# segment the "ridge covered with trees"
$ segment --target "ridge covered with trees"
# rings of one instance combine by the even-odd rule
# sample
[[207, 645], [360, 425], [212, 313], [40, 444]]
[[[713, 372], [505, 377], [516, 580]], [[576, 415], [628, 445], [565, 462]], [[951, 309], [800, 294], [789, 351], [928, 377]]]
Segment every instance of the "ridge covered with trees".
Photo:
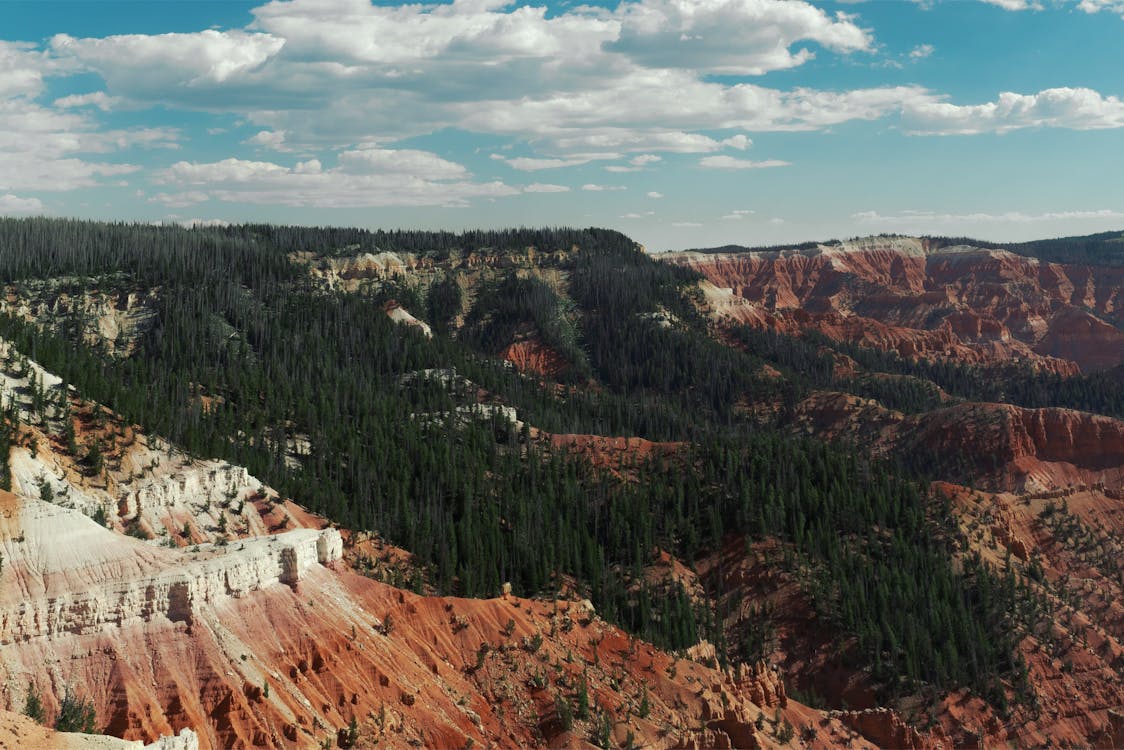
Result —
[[[745, 399], [793, 405], [806, 387], [824, 378], [818, 341], [743, 338], [745, 352], [710, 339], [694, 304], [696, 275], [650, 259], [628, 237], [605, 230], [544, 229], [462, 233], [389, 232], [252, 225], [195, 229], [34, 219], [0, 221], [0, 282], [14, 287], [52, 278], [62, 288], [155, 289], [155, 320], [126, 359], [80, 343], [83, 320], [62, 320], [48, 327], [0, 314], [0, 336], [89, 397], [194, 453], [238, 463], [288, 496], [348, 527], [373, 530], [415, 554], [438, 591], [470, 596], [495, 596], [508, 581], [519, 595], [554, 594], [569, 580], [590, 597], [602, 615], [665, 648], [683, 649], [705, 636], [717, 643], [720, 660], [737, 654], [721, 632], [722, 612], [692, 599], [680, 585], [651, 583], [645, 570], [660, 549], [691, 562], [733, 535], [780, 538], [822, 613], [844, 633], [850, 655], [893, 697], [927, 686], [969, 686], [997, 704], [1004, 700], [1000, 682], [1025, 683], [1025, 668], [1015, 655], [1013, 618], [1033, 609], [1027, 590], [977, 559], [955, 565], [958, 536], [948, 508], [933, 502], [916, 474], [813, 439], [794, 437], [779, 423], [750, 418], [733, 406]], [[519, 253], [532, 246], [546, 252], [578, 248], [566, 262], [565, 290], [511, 273], [481, 291], [456, 336], [451, 322], [464, 300], [445, 280], [434, 283], [412, 313], [433, 317], [434, 338], [388, 320], [379, 292], [330, 292], [315, 284], [293, 254], [403, 251], [440, 259], [456, 253]], [[644, 462], [627, 481], [575, 457], [545, 450], [530, 437], [530, 425], [552, 432], [629, 435], [691, 444], [683, 460]], [[570, 383], [559, 386], [524, 376], [488, 355], [525, 326], [533, 329], [572, 363]], [[482, 394], [488, 402], [516, 407], [522, 427], [499, 416], [463, 420], [456, 411]], [[777, 361], [807, 380], [760, 375], [761, 360]], [[942, 377], [965, 394], [978, 385], [953, 373]], [[311, 447], [292, 460], [288, 447], [299, 440]], [[903, 404], [929, 395], [882, 395]], [[418, 374], [456, 371], [452, 380]]]

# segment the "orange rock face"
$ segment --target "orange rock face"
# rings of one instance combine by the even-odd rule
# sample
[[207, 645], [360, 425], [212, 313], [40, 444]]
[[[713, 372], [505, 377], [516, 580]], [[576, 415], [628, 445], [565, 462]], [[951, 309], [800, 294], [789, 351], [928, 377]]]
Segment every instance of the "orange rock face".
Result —
[[[932, 249], [926, 241], [903, 238], [871, 238], [805, 251], [726, 253], [671, 253], [660, 256], [663, 261], [694, 268], [707, 279], [706, 301], [713, 316], [790, 333], [813, 328], [837, 339], [898, 352], [905, 357], [920, 356], [987, 365], [1022, 360], [1046, 370], [1064, 374], [1105, 368], [1124, 362], [1124, 334], [1119, 319], [1124, 283], [1124, 269], [1052, 264], [1002, 251], [961, 247]], [[725, 289], [742, 304], [721, 296]]]
[[[357, 747], [466, 747], [470, 738], [479, 747], [567, 746], [589, 736], [604, 715], [623, 742], [628, 734], [651, 747], [775, 747], [770, 731], [775, 713], [798, 727], [814, 721], [834, 747], [853, 735], [841, 722], [787, 700], [781, 676], [764, 667], [729, 674], [663, 653], [606, 624], [578, 604], [515, 599], [469, 600], [417, 596], [342, 570], [317, 567], [295, 586], [276, 586], [197, 607], [189, 621], [175, 622], [159, 615], [103, 631], [0, 645], [11, 685], [42, 672], [44, 663], [60, 664], [59, 680], [94, 700], [100, 723], [110, 734], [147, 741], [189, 726], [198, 732], [201, 748], [304, 748], [345, 739], [352, 717], [357, 721]], [[560, 706], [577, 707], [579, 690], [588, 694], [589, 718], [560, 719]], [[758, 715], [770, 717], [763, 731], [755, 726]], [[7, 693], [7, 705], [19, 706], [13, 694]]]
[[876, 402], [844, 393], [816, 393], [798, 405], [795, 420], [806, 432], [828, 438], [852, 440], [876, 455], [896, 454], [930, 458], [935, 465], [954, 462], [980, 487], [1003, 490], [1042, 492], [1070, 486], [1099, 484], [1112, 488], [1124, 484], [1124, 420], [1059, 408], [1027, 409], [1005, 404], [963, 403], [919, 415], [908, 416], [886, 409]]
[[939, 495], [949, 498], [971, 548], [999, 568], [1011, 563], [1019, 573], [1031, 572], [1030, 562], [1038, 570], [1029, 583], [1044, 600], [1051, 615], [1018, 645], [1026, 663], [1033, 702], [1013, 707], [1011, 715], [1003, 717], [977, 697], [958, 690], [942, 699], [935, 718], [959, 747], [1024, 746], [1118, 746], [1122, 724], [1118, 708], [1124, 704], [1124, 689], [1119, 676], [1124, 659], [1124, 614], [1119, 564], [1124, 517], [1118, 498], [1098, 486], [1027, 493], [988, 493], [940, 482], [933, 487]]
[[510, 362], [522, 372], [549, 378], [554, 378], [561, 374], [569, 367], [569, 363], [557, 352], [536, 339], [530, 339], [515, 342], [509, 345], [499, 356], [504, 360]]

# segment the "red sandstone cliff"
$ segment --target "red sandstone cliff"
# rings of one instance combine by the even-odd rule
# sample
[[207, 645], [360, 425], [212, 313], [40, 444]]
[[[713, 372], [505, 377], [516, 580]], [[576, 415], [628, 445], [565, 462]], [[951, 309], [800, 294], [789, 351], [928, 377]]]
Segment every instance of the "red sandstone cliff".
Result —
[[1124, 269], [1047, 263], [1003, 251], [960, 247], [932, 250], [925, 241], [905, 238], [871, 238], [805, 251], [725, 253], [668, 253], [660, 259], [700, 271], [710, 286], [704, 289], [710, 310], [715, 317], [791, 332], [812, 328], [838, 339], [900, 352], [904, 356], [922, 356], [983, 364], [1025, 360], [1042, 368], [1062, 373], [1105, 368], [1124, 362], [1124, 336], [1119, 317], [1124, 289]]

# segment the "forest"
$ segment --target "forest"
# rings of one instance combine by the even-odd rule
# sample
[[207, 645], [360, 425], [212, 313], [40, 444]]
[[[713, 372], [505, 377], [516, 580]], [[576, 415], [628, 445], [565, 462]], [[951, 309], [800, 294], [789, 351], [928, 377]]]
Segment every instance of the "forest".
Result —
[[[683, 649], [704, 636], [718, 644], [721, 661], [743, 656], [719, 626], [724, 613], [692, 601], [679, 586], [651, 584], [643, 573], [660, 549], [691, 562], [731, 538], [780, 539], [789, 551], [788, 561], [825, 617], [848, 636], [848, 657], [868, 669], [889, 697], [911, 694], [923, 686], [968, 686], [998, 705], [1005, 700], [998, 682], [1025, 683], [1025, 667], [1015, 655], [1016, 617], [1033, 606], [1031, 595], [1012, 576], [976, 560], [954, 565], [958, 536], [948, 508], [929, 497], [922, 477], [905, 467], [870, 460], [844, 447], [794, 435], [783, 425], [784, 409], [829, 376], [815, 339], [765, 338], [741, 331], [745, 352], [711, 339], [693, 304], [695, 275], [652, 260], [624, 235], [597, 229], [527, 229], [456, 234], [252, 225], [195, 229], [34, 219], [0, 221], [0, 281], [15, 288], [50, 279], [61, 289], [157, 290], [155, 322], [125, 359], [82, 343], [80, 318], [42, 327], [12, 314], [0, 315], [0, 336], [90, 398], [198, 455], [239, 463], [285, 495], [349, 528], [371, 530], [414, 553], [426, 572], [408, 584], [466, 596], [495, 596], [506, 581], [522, 596], [554, 595], [568, 578], [590, 597], [602, 616], [667, 649]], [[415, 302], [437, 331], [433, 339], [388, 320], [378, 291], [343, 293], [318, 287], [292, 254], [399, 251], [439, 258], [477, 253], [521, 253], [529, 248], [569, 252], [564, 290], [510, 273], [484, 289], [467, 311], [459, 290], [439, 281]], [[633, 466], [634, 482], [597, 469], [578, 457], [547, 451], [529, 437], [529, 424], [549, 432], [636, 436], [687, 443], [683, 457]], [[492, 357], [516, 331], [531, 329], [565, 354], [572, 368], [560, 385], [522, 375]], [[889, 360], [852, 348], [843, 351], [884, 371], [918, 374], [965, 398], [990, 387], [986, 375]], [[1033, 380], [1004, 398], [1098, 400], [1096, 385]], [[522, 430], [498, 418], [463, 421], [453, 416], [471, 392], [517, 409]], [[874, 394], [899, 407], [926, 408], [933, 394], [921, 387]], [[775, 420], [752, 418], [731, 406], [741, 401], [779, 403]], [[286, 460], [286, 445], [299, 435], [312, 447], [296, 467]], [[762, 377], [761, 361], [780, 363], [791, 378]], [[418, 376], [424, 370], [456, 371], [453, 381]], [[451, 325], [458, 312], [466, 317], [462, 331]], [[95, 456], [96, 444], [74, 449]]]

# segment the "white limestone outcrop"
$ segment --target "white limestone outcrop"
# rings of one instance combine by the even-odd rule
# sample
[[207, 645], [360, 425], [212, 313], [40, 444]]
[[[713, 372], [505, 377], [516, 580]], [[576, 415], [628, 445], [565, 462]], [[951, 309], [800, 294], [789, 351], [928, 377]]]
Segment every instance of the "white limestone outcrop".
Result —
[[0, 538], [4, 559], [0, 583], [0, 643], [68, 633], [89, 633], [136, 618], [166, 617], [173, 621], [191, 623], [197, 607], [279, 584], [295, 586], [312, 566], [332, 563], [342, 557], [342, 540], [337, 529], [296, 529], [272, 536], [244, 539], [224, 546], [206, 545], [180, 550], [156, 547], [107, 530], [80, 513], [43, 502], [6, 495], [0, 511]]

